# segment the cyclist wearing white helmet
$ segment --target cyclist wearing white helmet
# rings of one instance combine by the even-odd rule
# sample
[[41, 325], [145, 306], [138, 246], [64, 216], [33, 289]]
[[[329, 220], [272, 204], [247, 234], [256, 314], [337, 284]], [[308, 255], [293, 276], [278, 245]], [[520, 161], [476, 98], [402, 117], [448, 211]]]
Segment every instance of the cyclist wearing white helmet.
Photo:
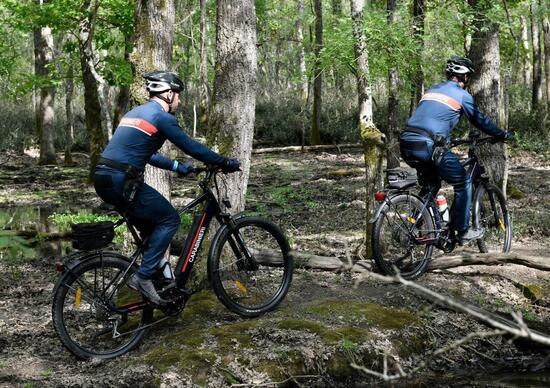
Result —
[[129, 285], [141, 291], [148, 299], [157, 304], [166, 303], [157, 293], [151, 280], [168, 246], [180, 223], [180, 217], [171, 204], [159, 193], [148, 185], [143, 183], [143, 172], [146, 164], [186, 175], [191, 164], [176, 161], [161, 155], [157, 152], [167, 139], [187, 154], [207, 164], [221, 166], [228, 172], [238, 170], [240, 165], [239, 161], [221, 156], [188, 136], [179, 125], [174, 115], [179, 103], [184, 84], [175, 72], [163, 71], [155, 71], [144, 76], [146, 87], [150, 97], [148, 102], [133, 109], [122, 118], [112, 138], [102, 154], [94, 176], [94, 184], [97, 194], [105, 201], [120, 209], [140, 231], [142, 236], [149, 236], [140, 267], [130, 280]]
[[433, 86], [425, 93], [412, 117], [408, 120], [406, 128], [400, 136], [400, 148], [403, 159], [412, 167], [416, 168], [423, 187], [427, 187], [436, 196], [441, 186], [441, 178], [454, 187], [454, 201], [452, 218], [453, 228], [457, 233], [458, 239], [461, 244], [480, 238], [483, 234], [482, 230], [469, 228], [469, 213], [472, 191], [471, 179], [455, 154], [444, 147], [451, 140], [451, 132], [457, 125], [463, 114], [477, 128], [497, 138], [513, 139], [513, 134], [501, 129], [479, 110], [472, 97], [465, 88], [474, 70], [473, 62], [467, 58], [459, 57], [452, 57], [447, 61], [446, 70], [447, 81]]

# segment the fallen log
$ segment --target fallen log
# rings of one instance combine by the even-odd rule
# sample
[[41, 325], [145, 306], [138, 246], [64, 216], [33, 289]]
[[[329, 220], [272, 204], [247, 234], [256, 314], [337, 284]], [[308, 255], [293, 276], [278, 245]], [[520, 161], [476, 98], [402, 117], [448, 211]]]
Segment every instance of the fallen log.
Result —
[[358, 149], [362, 148], [362, 144], [341, 144], [337, 145], [327, 145], [301, 146], [297, 146], [277, 147], [267, 148], [253, 149], [251, 154], [279, 153], [284, 152], [314, 152], [331, 151], [335, 150], [340, 152], [344, 149]]
[[36, 230], [0, 230], [0, 237], [13, 237], [36, 238], [40, 238], [41, 240], [45, 240], [66, 239], [71, 238], [72, 232], [43, 232]]
[[460, 266], [479, 265], [517, 264], [544, 271], [550, 271], [550, 260], [546, 258], [526, 255], [522, 253], [510, 252], [512, 253], [485, 253], [475, 254], [463, 253], [459, 255], [447, 256], [441, 256], [433, 259], [428, 266], [428, 270], [445, 269], [455, 268]]
[[[495, 253], [475, 254], [463, 253], [459, 255], [447, 256], [440, 256], [432, 259], [428, 267], [428, 271], [454, 268], [462, 266], [477, 265], [488, 265], [517, 264], [544, 271], [550, 271], [550, 259], [542, 257], [527, 255], [521, 253], [513, 252], [511, 253]], [[328, 257], [310, 254], [303, 252], [292, 251], [292, 254], [295, 259], [297, 266], [303, 268], [335, 271], [350, 270], [353, 272], [359, 273], [372, 270], [372, 264], [370, 260], [361, 260], [354, 263], [351, 267], [347, 261], [334, 257]]]

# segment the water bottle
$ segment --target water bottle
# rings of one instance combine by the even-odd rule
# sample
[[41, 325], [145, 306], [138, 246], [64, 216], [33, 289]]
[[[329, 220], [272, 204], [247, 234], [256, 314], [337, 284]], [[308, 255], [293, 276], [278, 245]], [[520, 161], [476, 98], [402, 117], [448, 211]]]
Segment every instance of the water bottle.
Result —
[[449, 222], [449, 211], [447, 201], [444, 195], [438, 195], [436, 198], [435, 202], [437, 206], [441, 216], [442, 221], [446, 223]]
[[159, 263], [158, 268], [162, 268], [163, 276], [168, 280], [172, 280], [174, 279], [174, 275], [169, 263], [164, 257]]

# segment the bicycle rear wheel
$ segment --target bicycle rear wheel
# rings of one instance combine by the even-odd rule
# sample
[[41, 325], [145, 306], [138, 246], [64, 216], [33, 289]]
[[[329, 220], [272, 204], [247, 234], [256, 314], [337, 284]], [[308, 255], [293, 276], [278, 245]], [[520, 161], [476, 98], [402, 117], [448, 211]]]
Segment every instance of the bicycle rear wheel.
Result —
[[482, 183], [477, 189], [474, 196], [473, 217], [473, 225], [477, 228], [483, 228], [484, 232], [483, 238], [476, 241], [480, 252], [484, 253], [497, 252], [509, 252], [511, 247], [512, 231], [510, 217], [506, 204], [505, 198], [501, 190], [495, 186], [489, 183]]
[[219, 231], [214, 238], [208, 259], [208, 273], [213, 288], [218, 298], [228, 309], [242, 316], [251, 317], [257, 316], [273, 309], [283, 300], [290, 286], [293, 272], [293, 260], [289, 253], [290, 249], [287, 239], [279, 228], [275, 224], [268, 220], [256, 217], [244, 217], [234, 220], [235, 224], [233, 228], [226, 226]]
[[61, 276], [54, 290], [52, 312], [55, 329], [64, 346], [79, 358], [100, 358], [105, 359], [117, 357], [136, 347], [145, 335], [147, 330], [144, 326], [152, 320], [153, 309], [145, 304], [139, 292], [133, 290], [126, 286], [125, 281], [136, 268], [131, 268], [123, 279], [124, 273], [130, 264], [128, 259], [116, 253], [99, 251], [85, 257]]
[[415, 196], [407, 194], [398, 194], [390, 199], [390, 202], [385, 204], [380, 215], [373, 224], [372, 243], [374, 262], [385, 275], [393, 275], [398, 272], [404, 279], [413, 279], [425, 272], [433, 251], [433, 244], [425, 242], [434, 238], [435, 234], [433, 218], [420, 199]]

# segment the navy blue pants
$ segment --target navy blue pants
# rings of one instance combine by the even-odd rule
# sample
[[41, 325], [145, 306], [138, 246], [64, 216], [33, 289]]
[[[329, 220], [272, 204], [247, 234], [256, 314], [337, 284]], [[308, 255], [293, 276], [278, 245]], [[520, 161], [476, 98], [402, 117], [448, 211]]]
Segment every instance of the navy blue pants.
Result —
[[[147, 244], [144, 250], [141, 264], [137, 271], [140, 276], [147, 279], [152, 277], [156, 270], [180, 224], [180, 218], [176, 210], [161, 194], [147, 184], [143, 184], [142, 188], [137, 192], [134, 201], [130, 204], [125, 201], [122, 194], [125, 177], [124, 173], [107, 167], [97, 166], [94, 180], [96, 192], [101, 199], [123, 211], [133, 225], [139, 230], [142, 237], [150, 236]], [[105, 176], [109, 176], [112, 183], [111, 187], [106, 182]], [[104, 179], [97, 179], [98, 175]], [[99, 180], [103, 183], [98, 184]]]
[[472, 184], [471, 177], [467, 172], [456, 155], [450, 151], [446, 151], [437, 167], [429, 158], [430, 152], [420, 152], [404, 150], [402, 145], [402, 155], [407, 163], [418, 171], [419, 178], [419, 182], [423, 188], [420, 195], [425, 195], [429, 190], [435, 196], [441, 187], [441, 178], [454, 187], [454, 198], [452, 212], [452, 228], [458, 232], [462, 232], [467, 230], [469, 226], [471, 200], [472, 196]]

